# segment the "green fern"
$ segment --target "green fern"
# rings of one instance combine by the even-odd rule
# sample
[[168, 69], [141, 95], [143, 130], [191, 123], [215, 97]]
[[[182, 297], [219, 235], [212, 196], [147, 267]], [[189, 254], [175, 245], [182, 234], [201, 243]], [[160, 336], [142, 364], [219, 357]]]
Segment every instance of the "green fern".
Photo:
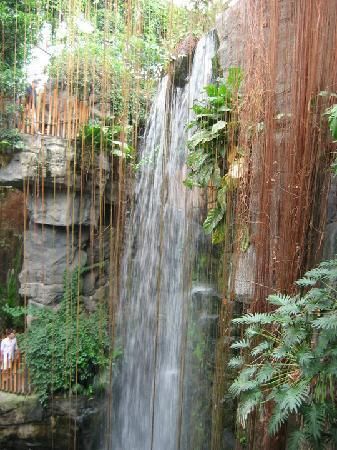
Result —
[[244, 359], [240, 356], [236, 357], [231, 358], [228, 364], [228, 366], [232, 368], [236, 368], [241, 367], [244, 363]]
[[321, 438], [324, 428], [325, 424], [326, 408], [324, 404], [318, 404], [314, 403], [308, 408], [304, 409], [304, 421], [306, 429], [310, 431], [311, 436], [317, 441]]
[[231, 348], [236, 349], [241, 349], [249, 347], [250, 344], [248, 340], [242, 339], [244, 340], [236, 341], [233, 345], [232, 343]]
[[228, 390], [231, 395], [238, 398], [238, 421], [243, 427], [252, 411], [264, 417], [264, 404], [268, 401], [272, 408], [268, 429], [271, 434], [277, 433], [290, 416], [295, 416], [298, 426], [288, 438], [288, 449], [301, 447], [315, 450], [332, 448], [337, 439], [337, 409], [335, 405], [335, 398], [337, 371], [337, 259], [323, 262], [316, 268], [309, 271], [296, 284], [301, 288], [305, 288], [303, 293], [292, 296], [277, 294], [272, 295], [267, 299], [275, 309], [269, 313], [246, 314], [233, 320], [234, 324], [243, 327], [244, 338], [231, 345], [232, 349], [240, 354], [234, 357], [240, 364], [230, 366], [240, 372]]
[[288, 450], [297, 450], [304, 447], [305, 444], [307, 444], [306, 433], [302, 430], [304, 429], [298, 429], [292, 433], [288, 440]]

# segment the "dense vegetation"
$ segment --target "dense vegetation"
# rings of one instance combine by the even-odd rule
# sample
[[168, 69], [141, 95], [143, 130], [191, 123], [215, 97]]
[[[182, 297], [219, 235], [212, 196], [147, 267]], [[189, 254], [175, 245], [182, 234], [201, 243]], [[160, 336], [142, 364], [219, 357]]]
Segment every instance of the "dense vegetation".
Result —
[[212, 234], [212, 243], [219, 243], [224, 240], [226, 225], [225, 221], [226, 213], [226, 197], [228, 191], [235, 187], [236, 181], [235, 171], [233, 168], [241, 156], [238, 147], [238, 134], [239, 130], [238, 115], [239, 89], [242, 78], [242, 74], [240, 68], [230, 68], [227, 79], [220, 79], [217, 84], [211, 84], [205, 87], [207, 96], [204, 101], [196, 103], [193, 107], [194, 119], [188, 124], [188, 128], [192, 130], [192, 134], [188, 142], [189, 153], [187, 159], [187, 164], [189, 172], [184, 184], [189, 188], [196, 187], [212, 187], [215, 192], [215, 207], [210, 210], [204, 224], [204, 228], [207, 233]]
[[64, 294], [60, 303], [56, 309], [29, 307], [28, 309], [7, 307], [5, 310], [15, 318], [19, 318], [24, 314], [28, 314], [32, 321], [26, 333], [19, 335], [19, 349], [24, 352], [27, 366], [30, 372], [31, 382], [35, 392], [39, 397], [44, 405], [50, 396], [61, 393], [68, 394], [76, 393], [89, 395], [93, 394], [96, 388], [100, 388], [99, 378], [119, 354], [118, 350], [111, 353], [111, 338], [108, 333], [108, 322], [107, 313], [104, 305], [98, 305], [96, 312], [87, 313], [79, 300], [78, 293], [81, 273], [86, 269], [77, 269], [71, 274], [65, 275]]
[[17, 308], [22, 304], [22, 300], [19, 294], [19, 284], [18, 275], [20, 271], [22, 262], [22, 252], [20, 247], [13, 262], [13, 267], [8, 272], [6, 282], [0, 284], [0, 335], [2, 336], [6, 329], [13, 328], [21, 331], [24, 327], [24, 320], [22, 316], [14, 316], [6, 311], [9, 308]]
[[230, 387], [231, 394], [239, 398], [238, 415], [238, 422], [244, 427], [250, 414], [256, 410], [261, 417], [265, 417], [268, 406], [273, 411], [268, 419], [269, 432], [274, 435], [286, 421], [292, 418], [291, 425], [293, 431], [290, 435], [288, 444], [290, 449], [296, 449], [300, 446], [316, 449], [328, 448], [337, 444], [337, 413], [335, 401], [337, 342], [337, 259], [320, 263], [317, 268], [308, 271], [303, 278], [297, 281], [302, 293], [292, 296], [279, 294], [271, 295], [267, 301], [276, 309], [269, 313], [247, 314], [232, 321], [236, 324], [243, 326], [243, 338], [233, 344], [232, 348], [240, 353], [230, 361], [230, 366], [239, 369], [239, 375]]

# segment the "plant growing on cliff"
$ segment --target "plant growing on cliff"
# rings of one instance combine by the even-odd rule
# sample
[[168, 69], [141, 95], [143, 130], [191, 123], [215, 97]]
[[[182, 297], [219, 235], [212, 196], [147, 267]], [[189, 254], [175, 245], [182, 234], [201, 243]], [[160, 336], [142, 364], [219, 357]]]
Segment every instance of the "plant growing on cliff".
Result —
[[[18, 278], [22, 263], [22, 252], [20, 248], [14, 258], [12, 267], [8, 272], [6, 282], [0, 285], [0, 311], [1, 315], [0, 322], [0, 329], [1, 335], [7, 328], [14, 328], [21, 331], [24, 327], [24, 321], [22, 315], [14, 316], [10, 313], [10, 309], [18, 307], [22, 302], [19, 292], [19, 280]], [[9, 307], [9, 312], [6, 311]]]
[[[17, 310], [12, 310], [12, 314], [28, 313], [34, 319], [25, 334], [19, 336], [19, 347], [25, 354], [26, 363], [30, 373], [32, 385], [42, 404], [46, 404], [51, 395], [63, 393], [70, 394], [75, 392], [88, 395], [93, 394], [93, 386], [95, 377], [101, 369], [107, 368], [111, 361], [110, 339], [108, 333], [107, 313], [103, 307], [99, 307], [97, 311], [88, 314], [78, 302], [78, 286], [81, 270], [77, 269], [71, 274], [65, 277], [65, 289], [63, 298], [57, 310], [39, 307]], [[117, 353], [112, 353], [113, 360]]]
[[[331, 134], [332, 137], [335, 143], [337, 142], [337, 104], [335, 104], [328, 108], [325, 112], [325, 114], [328, 118], [328, 123]], [[332, 164], [332, 170], [335, 175], [337, 175], [337, 157], [336, 154]], [[332, 95], [336, 96], [336, 94], [329, 94]]]
[[239, 352], [230, 362], [230, 366], [239, 370], [239, 374], [231, 386], [230, 393], [239, 399], [237, 415], [239, 423], [244, 427], [250, 414], [255, 411], [262, 416], [266, 414], [266, 402], [273, 409], [269, 420], [269, 432], [274, 435], [289, 418], [293, 417], [296, 428], [289, 438], [288, 449], [296, 449], [300, 447], [318, 449], [334, 447], [337, 443], [337, 414], [335, 392], [337, 373], [337, 293], [336, 289], [337, 275], [337, 259], [321, 263], [317, 268], [307, 272], [303, 278], [297, 281], [297, 285], [303, 290], [301, 294], [290, 296], [278, 294], [272, 295], [267, 299], [276, 309], [269, 313], [247, 314], [232, 321], [244, 327], [244, 338], [234, 343], [231, 347]]
[[237, 146], [238, 140], [239, 124], [237, 118], [237, 112], [239, 96], [238, 92], [242, 79], [242, 71], [238, 68], [230, 68], [227, 80], [222, 80], [217, 84], [211, 84], [205, 87], [207, 98], [203, 101], [194, 104], [193, 109], [195, 117], [187, 126], [193, 131], [188, 141], [188, 147], [189, 151], [187, 159], [188, 175], [184, 183], [188, 187], [211, 187], [216, 191], [215, 207], [210, 210], [204, 224], [204, 228], [207, 233], [212, 234], [212, 243], [219, 243], [223, 241], [225, 232], [226, 200], [227, 192], [235, 186], [235, 178], [229, 172], [230, 167], [240, 156]]
[[122, 127], [115, 125], [102, 125], [96, 122], [94, 122], [83, 126], [79, 136], [80, 146], [83, 142], [84, 147], [90, 154], [93, 152], [98, 154], [101, 151], [108, 152], [119, 157], [124, 158], [128, 161], [133, 159], [134, 150], [128, 143], [130, 136], [126, 129], [124, 142], [121, 137], [122, 133]]

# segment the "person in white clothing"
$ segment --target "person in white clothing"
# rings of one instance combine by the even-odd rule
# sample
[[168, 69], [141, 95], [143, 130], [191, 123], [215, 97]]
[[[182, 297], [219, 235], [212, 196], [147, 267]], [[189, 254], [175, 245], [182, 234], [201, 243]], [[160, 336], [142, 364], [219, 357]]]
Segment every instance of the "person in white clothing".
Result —
[[7, 333], [7, 337], [5, 338], [1, 341], [0, 350], [0, 358], [1, 368], [2, 370], [6, 370], [10, 368], [11, 366], [11, 362], [14, 360], [15, 354], [18, 348], [17, 349], [17, 344], [14, 330], [8, 330]]

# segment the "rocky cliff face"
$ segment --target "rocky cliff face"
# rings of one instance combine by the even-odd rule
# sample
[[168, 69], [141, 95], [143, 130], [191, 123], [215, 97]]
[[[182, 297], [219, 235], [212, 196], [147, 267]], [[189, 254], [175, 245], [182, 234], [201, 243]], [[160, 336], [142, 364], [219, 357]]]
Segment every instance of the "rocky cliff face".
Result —
[[[96, 157], [94, 169], [79, 170], [81, 163], [76, 155], [74, 143], [59, 138], [37, 135], [22, 135], [23, 149], [9, 156], [7, 163], [0, 168], [0, 186], [12, 186], [23, 191], [27, 210], [26, 232], [24, 234], [24, 259], [20, 278], [21, 286], [20, 293], [26, 297], [30, 304], [56, 306], [63, 294], [64, 274], [78, 266], [93, 267], [86, 272], [83, 280], [82, 299], [87, 309], [92, 310], [99, 299], [107, 295], [108, 288], [109, 242], [112, 232], [109, 224], [104, 223], [99, 211], [103, 204], [105, 209], [112, 208], [114, 191], [111, 181], [110, 162], [106, 157]], [[99, 261], [104, 269], [94, 268]]]
[[[311, 35], [302, 33], [304, 29], [312, 30], [310, 19], [319, 27], [323, 23], [301, 10], [298, 2], [290, 0], [267, 1], [231, 0], [227, 9], [216, 21], [220, 44], [218, 55], [221, 66], [225, 73], [232, 66], [242, 67], [245, 77], [243, 88], [244, 95], [240, 119], [243, 135], [247, 129], [256, 127], [256, 136], [251, 135], [243, 140], [248, 177], [240, 194], [245, 197], [245, 219], [249, 229], [250, 246], [245, 252], [238, 250], [231, 257], [228, 296], [247, 309], [263, 310], [266, 306], [265, 298], [274, 290], [291, 291], [294, 280], [321, 258], [328, 259], [336, 254], [337, 219], [336, 200], [336, 183], [332, 182], [328, 193], [330, 177], [329, 166], [329, 135], [321, 119], [324, 105], [315, 104], [318, 93], [332, 85], [335, 71], [324, 68], [333, 54], [321, 59], [320, 45], [324, 49], [324, 36], [318, 34], [317, 40]], [[265, 424], [255, 423], [253, 432], [247, 434], [255, 437], [245, 444], [251, 449], [270, 448], [282, 448], [285, 432], [272, 439], [267, 436]], [[229, 448], [216, 437], [223, 434], [226, 420], [222, 405], [215, 400], [213, 407], [213, 448]], [[214, 398], [223, 399], [228, 378], [226, 373], [218, 384]], [[325, 44], [329, 49], [329, 42], [334, 42], [334, 30], [325, 31], [331, 38]], [[224, 370], [224, 361], [220, 358], [218, 362], [220, 375]], [[230, 353], [229, 346], [220, 349], [225, 353]], [[329, 27], [329, 14], [324, 27]], [[333, 4], [328, 2], [333, 13]], [[317, 44], [313, 51], [311, 47]]]
[[43, 408], [35, 396], [24, 397], [0, 392], [0, 449], [5, 450], [26, 450], [32, 448], [42, 450], [50, 449], [57, 450], [71, 449], [76, 450], [86, 450], [99, 449], [104, 447], [103, 441], [105, 420], [104, 413], [106, 406], [106, 399], [102, 398], [96, 399], [90, 399], [81, 397], [69, 399], [60, 397], [54, 398], [52, 407]]

